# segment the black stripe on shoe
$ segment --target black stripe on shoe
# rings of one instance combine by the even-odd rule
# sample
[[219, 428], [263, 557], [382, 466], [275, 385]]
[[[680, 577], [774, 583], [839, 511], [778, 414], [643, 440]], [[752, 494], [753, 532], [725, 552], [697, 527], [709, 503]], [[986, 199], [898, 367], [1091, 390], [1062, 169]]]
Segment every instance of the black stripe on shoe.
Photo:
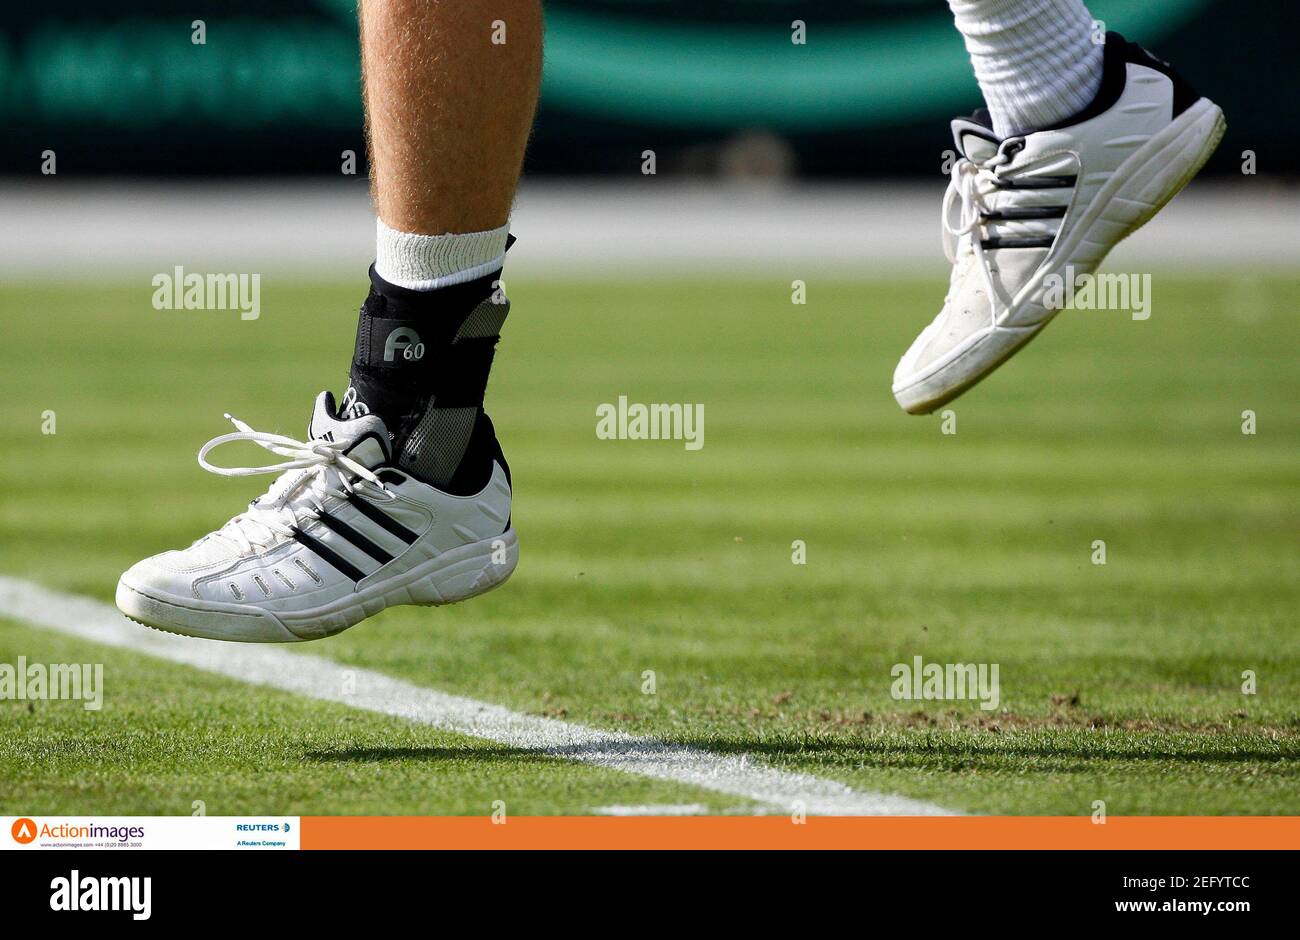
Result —
[[1000, 190], [1028, 190], [1066, 188], [1074, 187], [1078, 176], [1070, 175], [1068, 176], [1038, 176], [1000, 179], [995, 182], [996, 188]]
[[1055, 235], [1036, 237], [993, 237], [982, 240], [980, 244], [983, 249], [988, 250], [1014, 248], [1018, 249], [1025, 248], [1050, 248], [1055, 240]]
[[981, 215], [981, 221], [1009, 221], [1063, 218], [1067, 210], [1066, 206], [1043, 206], [1039, 207], [1011, 208], [992, 211]]
[[357, 583], [367, 576], [359, 569], [319, 540], [305, 533], [295, 526], [292, 531], [294, 539], [302, 545], [312, 551], [343, 574]]
[[348, 500], [360, 513], [380, 527], [409, 545], [415, 542], [420, 536], [395, 520], [361, 497], [353, 495]]
[[360, 532], [338, 519], [325, 513], [321, 513], [317, 518], [320, 523], [355, 547], [376, 560], [382, 565], [392, 561], [394, 556], [372, 541]]

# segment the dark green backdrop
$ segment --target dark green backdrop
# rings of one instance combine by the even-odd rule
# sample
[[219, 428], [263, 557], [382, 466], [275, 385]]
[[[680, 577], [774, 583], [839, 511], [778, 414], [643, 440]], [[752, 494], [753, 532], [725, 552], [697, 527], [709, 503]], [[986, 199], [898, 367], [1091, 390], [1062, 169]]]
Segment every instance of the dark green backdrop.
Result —
[[[529, 160], [532, 173], [636, 173], [647, 147], [659, 155], [660, 172], [706, 171], [716, 164], [715, 150], [740, 134], [763, 131], [785, 142], [774, 146], [797, 171], [814, 177], [933, 173], [947, 142], [946, 119], [979, 103], [964, 51], [942, 0], [550, 0], [548, 7], [547, 65], [542, 110]], [[0, 172], [37, 173], [42, 150], [56, 150], [60, 173], [152, 175], [336, 173], [342, 149], [361, 150], [355, 15], [351, 0], [231, 0], [205, 7], [190, 0], [140, 0], [109, 7], [87, 0], [8, 9], [0, 35], [0, 111], [9, 145], [0, 149]], [[1292, 174], [1298, 170], [1295, 100], [1297, 15], [1294, 0], [1092, 0], [1093, 15], [1166, 56], [1226, 108], [1231, 131], [1212, 169], [1238, 173], [1242, 149], [1255, 150], [1260, 173]], [[205, 20], [206, 44], [191, 43], [191, 20]], [[806, 23], [806, 44], [791, 43], [791, 23]]]

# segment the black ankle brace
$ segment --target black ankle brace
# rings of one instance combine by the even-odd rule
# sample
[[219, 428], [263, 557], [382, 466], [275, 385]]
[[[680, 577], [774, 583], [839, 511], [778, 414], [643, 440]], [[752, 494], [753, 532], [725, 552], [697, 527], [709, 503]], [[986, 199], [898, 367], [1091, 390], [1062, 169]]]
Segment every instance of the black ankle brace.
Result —
[[509, 311], [509, 303], [499, 285], [500, 270], [467, 283], [429, 291], [414, 291], [388, 284], [371, 269], [372, 288], [360, 312], [351, 377], [353, 398], [385, 420], [398, 466], [436, 486], [445, 486], [457, 473], [479, 419], [500, 329]]

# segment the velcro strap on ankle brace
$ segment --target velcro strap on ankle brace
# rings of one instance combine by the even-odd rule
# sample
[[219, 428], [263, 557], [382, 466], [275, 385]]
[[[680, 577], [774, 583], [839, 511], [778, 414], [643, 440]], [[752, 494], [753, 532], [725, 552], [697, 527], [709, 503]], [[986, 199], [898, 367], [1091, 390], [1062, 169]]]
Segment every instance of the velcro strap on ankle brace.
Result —
[[356, 352], [353, 361], [374, 369], [396, 369], [414, 374], [432, 362], [431, 352], [449, 347], [458, 324], [433, 318], [391, 318], [374, 316], [363, 310], [359, 319]]

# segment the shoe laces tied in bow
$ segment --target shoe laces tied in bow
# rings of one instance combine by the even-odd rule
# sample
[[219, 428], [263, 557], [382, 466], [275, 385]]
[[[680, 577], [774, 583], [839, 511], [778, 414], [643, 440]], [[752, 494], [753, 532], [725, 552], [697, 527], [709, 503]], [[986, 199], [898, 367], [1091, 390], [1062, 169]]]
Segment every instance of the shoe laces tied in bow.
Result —
[[[270, 545], [279, 537], [290, 538], [303, 523], [318, 518], [328, 497], [346, 498], [363, 487], [387, 499], [395, 498], [372, 470], [343, 453], [351, 442], [319, 439], [304, 442], [282, 435], [257, 431], [242, 421], [226, 414], [237, 430], [211, 439], [198, 451], [198, 462], [203, 469], [219, 475], [236, 477], [275, 473], [281, 474], [267, 492], [249, 504], [248, 510], [233, 518], [212, 536], [230, 541], [243, 555]], [[219, 446], [237, 441], [253, 442], [273, 453], [291, 459], [278, 463], [253, 467], [219, 467], [208, 462], [207, 456]]]

